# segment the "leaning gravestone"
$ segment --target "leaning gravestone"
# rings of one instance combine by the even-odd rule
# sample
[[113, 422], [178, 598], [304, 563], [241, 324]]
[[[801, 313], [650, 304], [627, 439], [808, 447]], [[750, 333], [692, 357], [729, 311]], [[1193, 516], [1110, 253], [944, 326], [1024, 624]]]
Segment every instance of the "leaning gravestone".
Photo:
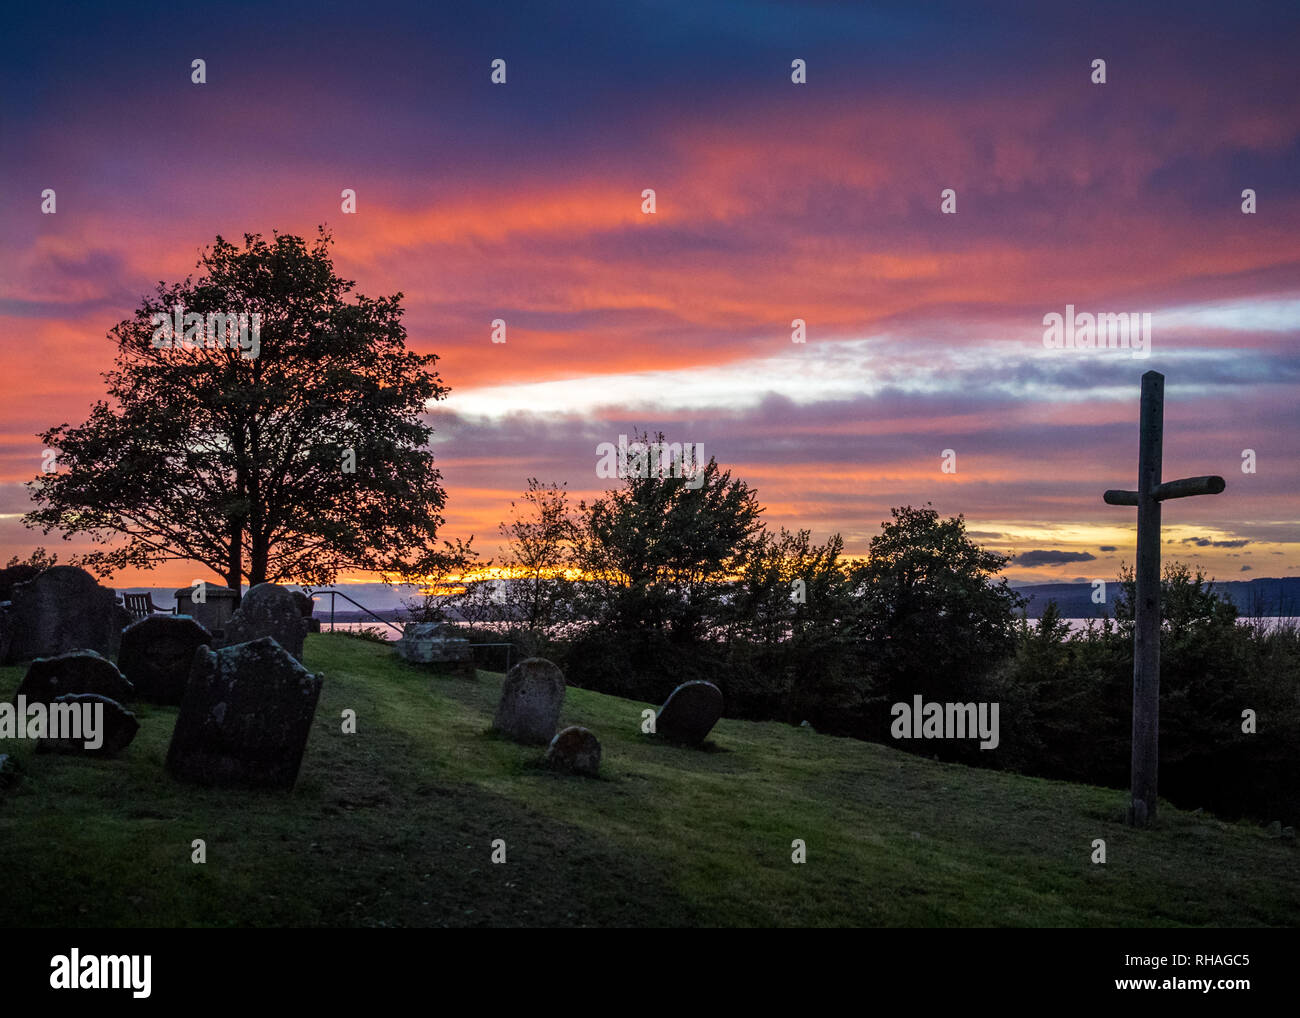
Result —
[[474, 671], [471, 646], [467, 639], [460, 637], [455, 627], [444, 623], [428, 622], [424, 623], [408, 623], [403, 629], [401, 637], [393, 644], [398, 655], [408, 662], [431, 664], [445, 671], [453, 671], [469, 675], [472, 679]]
[[35, 751], [100, 756], [114, 755], [132, 742], [140, 726], [135, 716], [114, 699], [96, 694], [73, 694], [56, 698], [50, 705], [52, 724], [54, 712], [72, 707], [84, 718], [88, 708], [100, 713], [97, 740], [101, 744], [93, 748], [86, 747], [87, 728], [82, 727], [80, 738], [43, 738], [38, 741]]
[[602, 751], [600, 743], [594, 733], [584, 727], [571, 726], [554, 735], [544, 757], [544, 763], [551, 768], [594, 777], [598, 775]]
[[670, 741], [691, 745], [700, 745], [721, 716], [723, 707], [722, 693], [714, 684], [700, 680], [693, 680], [678, 686], [663, 705], [656, 718], [655, 733]]
[[108, 588], [100, 586], [87, 571], [74, 566], [55, 566], [45, 570], [31, 580], [15, 585], [10, 610], [11, 642], [8, 659], [15, 661], [55, 655], [76, 649], [91, 649], [108, 656], [115, 648], [120, 627], [114, 592]]
[[554, 735], [566, 688], [563, 673], [555, 664], [540, 658], [528, 658], [511, 668], [504, 682], [498, 707], [494, 718], [493, 729], [518, 742], [533, 744], [547, 744]]
[[15, 695], [24, 696], [28, 703], [50, 703], [57, 698], [71, 694], [96, 694], [117, 701], [130, 701], [134, 694], [132, 683], [125, 678], [117, 666], [96, 652], [88, 650], [77, 650], [65, 654], [34, 659]]
[[271, 637], [214, 650], [205, 647], [197, 650], [166, 759], [167, 769], [177, 778], [205, 785], [291, 789], [296, 780], [321, 689], [322, 677], [309, 673]]
[[271, 582], [254, 585], [243, 598], [240, 606], [234, 613], [226, 627], [225, 635], [219, 642], [220, 646], [227, 647], [269, 637], [274, 639], [297, 660], [301, 662], [307, 623], [302, 614], [298, 594]]
[[141, 699], [158, 704], [177, 705], [181, 703], [197, 647], [211, 644], [213, 638], [207, 629], [188, 616], [153, 615], [134, 622], [123, 630], [118, 665]]

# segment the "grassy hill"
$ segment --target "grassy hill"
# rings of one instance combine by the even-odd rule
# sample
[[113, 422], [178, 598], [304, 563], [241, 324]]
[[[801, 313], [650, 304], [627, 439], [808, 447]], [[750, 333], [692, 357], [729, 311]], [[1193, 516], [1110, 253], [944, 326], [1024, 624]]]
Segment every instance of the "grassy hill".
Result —
[[[770, 723], [721, 721], [704, 751], [665, 746], [640, 733], [640, 703], [570, 688], [560, 722], [592, 727], [605, 747], [601, 780], [561, 776], [538, 767], [541, 752], [487, 734], [502, 676], [480, 672], [477, 679], [439, 677], [399, 661], [387, 647], [333, 634], [308, 637], [305, 663], [326, 679], [298, 786], [292, 794], [202, 789], [176, 783], [162, 767], [177, 710], [137, 705], [142, 728], [134, 743], [115, 761], [36, 755], [26, 740], [0, 744], [20, 761], [27, 776], [0, 798], [0, 924], [7, 926], [841, 925], [894, 926], [1293, 925], [1300, 914], [1297, 842], [1270, 839], [1260, 828], [1162, 807], [1162, 828], [1138, 833], [1121, 825], [1125, 793], [938, 763], [888, 748]], [[0, 697], [12, 697], [24, 669], [0, 668]], [[341, 734], [341, 712], [357, 711], [358, 734]], [[1107, 841], [1107, 865], [1089, 862], [1095, 838]], [[491, 841], [506, 840], [507, 863], [491, 864]], [[191, 863], [191, 841], [206, 840], [207, 864]], [[791, 864], [791, 841], [806, 841], [807, 864]]]

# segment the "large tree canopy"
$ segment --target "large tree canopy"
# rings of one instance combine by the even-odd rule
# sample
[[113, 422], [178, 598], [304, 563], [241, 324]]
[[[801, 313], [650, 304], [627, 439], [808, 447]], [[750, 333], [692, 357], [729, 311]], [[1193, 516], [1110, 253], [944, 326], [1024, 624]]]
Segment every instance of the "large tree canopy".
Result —
[[[105, 577], [124, 567], [150, 567], [173, 559], [205, 563], [237, 590], [241, 580], [329, 583], [344, 569], [416, 576], [437, 569], [443, 558], [435, 544], [445, 498], [428, 444], [427, 405], [449, 392], [432, 369], [437, 357], [407, 351], [399, 293], [378, 300], [350, 293], [354, 284], [336, 276], [329, 254], [330, 235], [322, 228], [313, 246], [296, 236], [245, 235], [242, 248], [219, 237], [199, 260], [200, 278], [159, 288], [108, 335], [118, 343], [114, 367], [104, 375], [110, 400], [97, 402], [85, 424], [55, 426], [38, 437], [56, 453], [56, 470], [28, 484], [39, 507], [26, 516], [28, 526], [86, 535], [107, 547], [79, 557], [79, 562]], [[223, 344], [200, 332], [195, 343], [160, 345], [157, 322], [174, 319], [178, 306], [185, 315], [260, 315], [260, 343]]]

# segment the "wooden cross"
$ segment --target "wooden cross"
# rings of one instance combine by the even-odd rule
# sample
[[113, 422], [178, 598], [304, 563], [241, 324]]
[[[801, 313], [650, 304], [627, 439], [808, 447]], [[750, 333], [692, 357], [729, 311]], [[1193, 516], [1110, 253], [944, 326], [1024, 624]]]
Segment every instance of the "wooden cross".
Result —
[[1164, 387], [1164, 375], [1150, 370], [1141, 377], [1141, 393], [1138, 490], [1107, 490], [1103, 496], [1106, 504], [1138, 507], [1131, 773], [1131, 801], [1127, 819], [1131, 825], [1143, 827], [1156, 820], [1157, 807], [1160, 630], [1161, 626], [1160, 598], [1161, 502], [1167, 499], [1223, 492], [1226, 485], [1222, 476], [1204, 476], [1161, 482]]

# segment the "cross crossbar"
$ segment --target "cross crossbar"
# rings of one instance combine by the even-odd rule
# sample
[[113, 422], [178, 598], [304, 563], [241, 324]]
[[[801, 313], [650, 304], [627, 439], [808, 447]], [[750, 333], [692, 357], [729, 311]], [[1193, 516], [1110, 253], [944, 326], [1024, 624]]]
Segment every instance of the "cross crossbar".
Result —
[[[1152, 497], [1157, 501], [1207, 494], [1217, 494], [1225, 491], [1226, 481], [1221, 477], [1214, 474], [1161, 483], [1152, 490]], [[1140, 495], [1139, 491], [1111, 489], [1106, 491], [1103, 496], [1105, 503], [1113, 505], [1138, 506]]]

